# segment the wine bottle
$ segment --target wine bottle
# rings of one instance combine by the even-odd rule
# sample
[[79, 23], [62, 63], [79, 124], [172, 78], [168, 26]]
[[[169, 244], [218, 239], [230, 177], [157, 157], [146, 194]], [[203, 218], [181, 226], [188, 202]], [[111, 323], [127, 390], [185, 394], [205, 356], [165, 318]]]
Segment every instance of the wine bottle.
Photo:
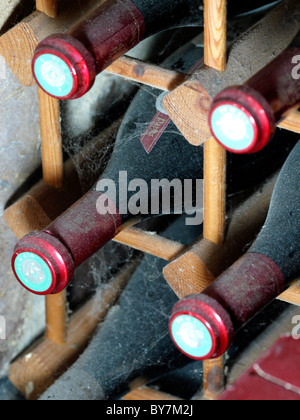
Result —
[[273, 136], [277, 125], [290, 112], [300, 105], [300, 65], [300, 31], [291, 45], [268, 65], [255, 75], [243, 86], [229, 87], [216, 96], [213, 102], [209, 118], [210, 126], [215, 138], [229, 151], [236, 153], [256, 153], [266, 146]]
[[267, 220], [261, 232], [249, 251], [202, 293], [185, 298], [174, 307], [170, 322], [170, 332], [175, 344], [183, 353], [192, 358], [199, 360], [218, 357], [225, 353], [234, 338], [234, 334], [280, 294], [292, 280], [296, 279], [300, 272], [300, 207], [299, 184], [300, 158], [300, 142], [298, 142], [286, 161], [280, 173], [273, 195]]
[[[154, 34], [173, 27], [194, 26], [203, 26], [203, 0], [165, 0], [159, 3], [152, 0], [108, 0], [91, 12], [91, 14], [77, 24], [66, 34], [55, 34], [48, 37], [39, 44], [34, 55], [32, 66], [34, 75], [38, 85], [50, 95], [60, 99], [75, 99], [83, 95], [92, 87], [96, 76], [113, 62], [131, 49], [144, 39]], [[229, 15], [233, 15], [271, 3], [265, 0], [246, 1], [240, 2], [235, 0], [230, 2], [228, 8]]]
[[[155, 377], [184, 361], [181, 354], [173, 345], [168, 333], [168, 317], [173, 305], [179, 300], [163, 278], [162, 271], [167, 262], [155, 257], [147, 255], [143, 259], [126, 286], [116, 307], [112, 308], [104, 322], [96, 333], [89, 346], [76, 363], [41, 396], [41, 400], [88, 400], [115, 399], [129, 391], [129, 384], [139, 376]], [[166, 238], [179, 241], [189, 246], [202, 232], [202, 226], [193, 226], [185, 227], [184, 217], [180, 217], [167, 228], [162, 234]]]
[[[52, 223], [42, 232], [35, 232], [20, 240], [16, 247], [12, 261], [12, 266], [17, 279], [27, 290], [40, 295], [59, 293], [69, 284], [73, 277], [74, 270], [128, 225], [162, 214], [181, 214], [185, 212], [189, 217], [188, 223], [202, 223], [201, 217], [194, 216], [197, 210], [202, 211], [203, 148], [193, 146], [184, 140], [175, 126], [166, 116], [156, 111], [156, 97], [162, 92], [150, 88], [140, 90], [130, 106], [119, 131], [112, 156], [96, 187]], [[233, 155], [228, 157], [228, 195], [244, 190], [261, 182], [280, 167], [295, 141], [292, 135], [285, 132], [278, 132], [278, 139], [262, 152], [253, 156], [243, 156]], [[176, 54], [170, 57], [166, 64], [183, 71], [190, 69], [203, 53], [203, 49], [189, 42]], [[144, 140], [148, 138], [153, 142], [153, 135], [156, 142], [150, 153], [146, 153]], [[291, 139], [282, 143], [282, 137]]]

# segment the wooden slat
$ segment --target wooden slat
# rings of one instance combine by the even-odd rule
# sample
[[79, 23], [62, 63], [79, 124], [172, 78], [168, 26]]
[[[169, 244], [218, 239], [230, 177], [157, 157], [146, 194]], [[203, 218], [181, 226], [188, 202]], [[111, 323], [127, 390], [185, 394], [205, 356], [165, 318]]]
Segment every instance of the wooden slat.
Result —
[[127, 79], [166, 91], [171, 91], [184, 82], [188, 76], [186, 74], [167, 69], [148, 63], [144, 61], [124, 56], [106, 69], [107, 72], [121, 76]]
[[36, 0], [36, 9], [44, 13], [48, 16], [52, 18], [56, 18], [58, 14], [58, 0]]
[[63, 155], [60, 120], [60, 108], [59, 101], [51, 97], [39, 88], [38, 87], [38, 92], [40, 116], [41, 145], [42, 155], [43, 178], [46, 183], [55, 188], [62, 188], [64, 180]]
[[218, 245], [222, 245], [225, 238], [226, 199], [226, 188], [227, 158], [227, 153], [221, 145], [217, 143], [215, 139], [212, 138], [204, 144], [204, 225], [204, 238]]
[[287, 290], [278, 297], [278, 301], [279, 300], [298, 306], [300, 306], [300, 279], [296, 281], [287, 289]]
[[283, 121], [278, 124], [278, 126], [289, 131], [295, 132], [300, 134], [300, 112], [296, 111], [288, 115]]
[[[204, 212], [203, 235], [204, 239], [210, 241], [216, 245], [222, 245], [225, 238], [226, 195], [227, 154], [225, 150], [214, 138], [210, 138], [204, 145]], [[220, 72], [224, 71], [226, 67], [226, 58], [227, 12], [227, 0], [204, 0], [204, 25], [205, 29], [204, 38], [204, 65]], [[224, 361], [223, 357], [212, 360], [205, 360], [203, 363], [203, 383], [204, 397], [207, 399], [214, 399], [223, 391], [225, 384]]]
[[225, 71], [226, 67], [227, 36], [227, 0], [204, 0], [204, 18], [205, 22], [204, 29], [204, 42], [205, 46], [204, 53], [204, 63], [209, 67], [221, 71]]
[[178, 242], [167, 239], [155, 233], [151, 232], [144, 231], [136, 228], [128, 228], [122, 232], [113, 239], [117, 242], [157, 257], [167, 261], [171, 261], [177, 257], [186, 247]]

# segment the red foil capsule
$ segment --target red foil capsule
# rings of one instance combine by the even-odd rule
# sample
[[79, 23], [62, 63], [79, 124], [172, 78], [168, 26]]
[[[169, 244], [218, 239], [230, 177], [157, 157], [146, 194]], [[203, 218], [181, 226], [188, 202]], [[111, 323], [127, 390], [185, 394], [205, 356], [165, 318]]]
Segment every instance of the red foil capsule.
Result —
[[171, 337], [174, 343], [181, 352], [192, 359], [201, 360], [217, 358], [225, 352], [229, 345], [232, 339], [234, 331], [231, 320], [227, 313], [217, 301], [205, 295], [193, 295], [182, 300], [176, 304], [172, 312], [169, 327]]
[[253, 89], [247, 86], [238, 87], [227, 89], [219, 94], [214, 100], [210, 114], [209, 120], [211, 131], [218, 142], [228, 151], [239, 154], [256, 153], [263, 149], [269, 142], [275, 132], [276, 126], [274, 115], [270, 106], [263, 96]]
[[283, 274], [274, 261], [264, 255], [249, 252], [238, 261], [201, 294], [190, 296], [180, 301], [173, 309], [170, 322], [170, 334], [175, 344], [181, 352], [192, 359], [203, 360], [219, 357], [225, 353], [232, 342], [235, 332], [242, 327], [270, 302], [274, 299], [284, 290], [285, 284]]
[[62, 100], [80, 98], [93, 86], [96, 75], [144, 39], [145, 26], [143, 17], [135, 5], [130, 0], [114, 1], [109, 0], [97, 8], [86, 18], [65, 34], [55, 34], [48, 37], [38, 45], [32, 63], [32, 69], [36, 82], [49, 95]]
[[300, 102], [300, 80], [292, 76], [295, 67], [294, 58], [300, 55], [300, 49], [296, 47], [290, 47], [252, 78], [243, 86], [230, 87], [217, 95], [213, 102], [209, 117], [210, 128], [217, 141], [228, 151], [240, 154], [251, 153], [256, 153], [263, 149], [271, 140], [276, 128], [276, 124], [297, 106]]
[[[21, 239], [16, 246], [12, 260], [12, 267], [16, 277], [23, 287], [35, 294], [40, 295], [56, 294], [64, 290], [72, 280], [75, 269], [102, 247], [117, 234], [122, 223], [121, 217], [112, 201], [103, 194], [92, 190], [51, 224], [42, 232], [34, 232]], [[98, 202], [100, 198], [108, 203], [109, 207], [107, 214], [98, 213]]]

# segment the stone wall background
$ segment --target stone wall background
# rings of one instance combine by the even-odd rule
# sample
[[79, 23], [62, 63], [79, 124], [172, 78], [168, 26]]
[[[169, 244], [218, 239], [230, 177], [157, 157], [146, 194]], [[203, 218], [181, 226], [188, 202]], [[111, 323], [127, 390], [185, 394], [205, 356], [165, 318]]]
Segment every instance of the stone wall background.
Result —
[[[7, 201], [26, 180], [41, 164], [40, 149], [38, 99], [36, 87], [26, 88], [22, 86], [6, 65], [4, 60], [0, 56], [0, 268], [0, 315], [4, 317], [6, 322], [6, 340], [0, 340], [0, 378], [6, 374], [10, 361], [25, 347], [29, 344], [34, 336], [38, 335], [44, 326], [44, 310], [43, 299], [29, 294], [16, 283], [10, 267], [10, 259], [17, 240], [3, 219], [3, 212]], [[9, 18], [16, 19], [15, 14], [19, 12], [20, 0], [0, 0], [0, 32]]]

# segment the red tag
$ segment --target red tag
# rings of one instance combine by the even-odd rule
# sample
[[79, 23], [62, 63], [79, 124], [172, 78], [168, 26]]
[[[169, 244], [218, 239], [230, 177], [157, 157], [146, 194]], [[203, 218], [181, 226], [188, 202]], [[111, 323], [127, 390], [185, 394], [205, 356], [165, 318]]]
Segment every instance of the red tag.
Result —
[[151, 154], [150, 153], [156, 144], [171, 121], [170, 117], [158, 111], [154, 117], [141, 137], [140, 140], [147, 154]]

